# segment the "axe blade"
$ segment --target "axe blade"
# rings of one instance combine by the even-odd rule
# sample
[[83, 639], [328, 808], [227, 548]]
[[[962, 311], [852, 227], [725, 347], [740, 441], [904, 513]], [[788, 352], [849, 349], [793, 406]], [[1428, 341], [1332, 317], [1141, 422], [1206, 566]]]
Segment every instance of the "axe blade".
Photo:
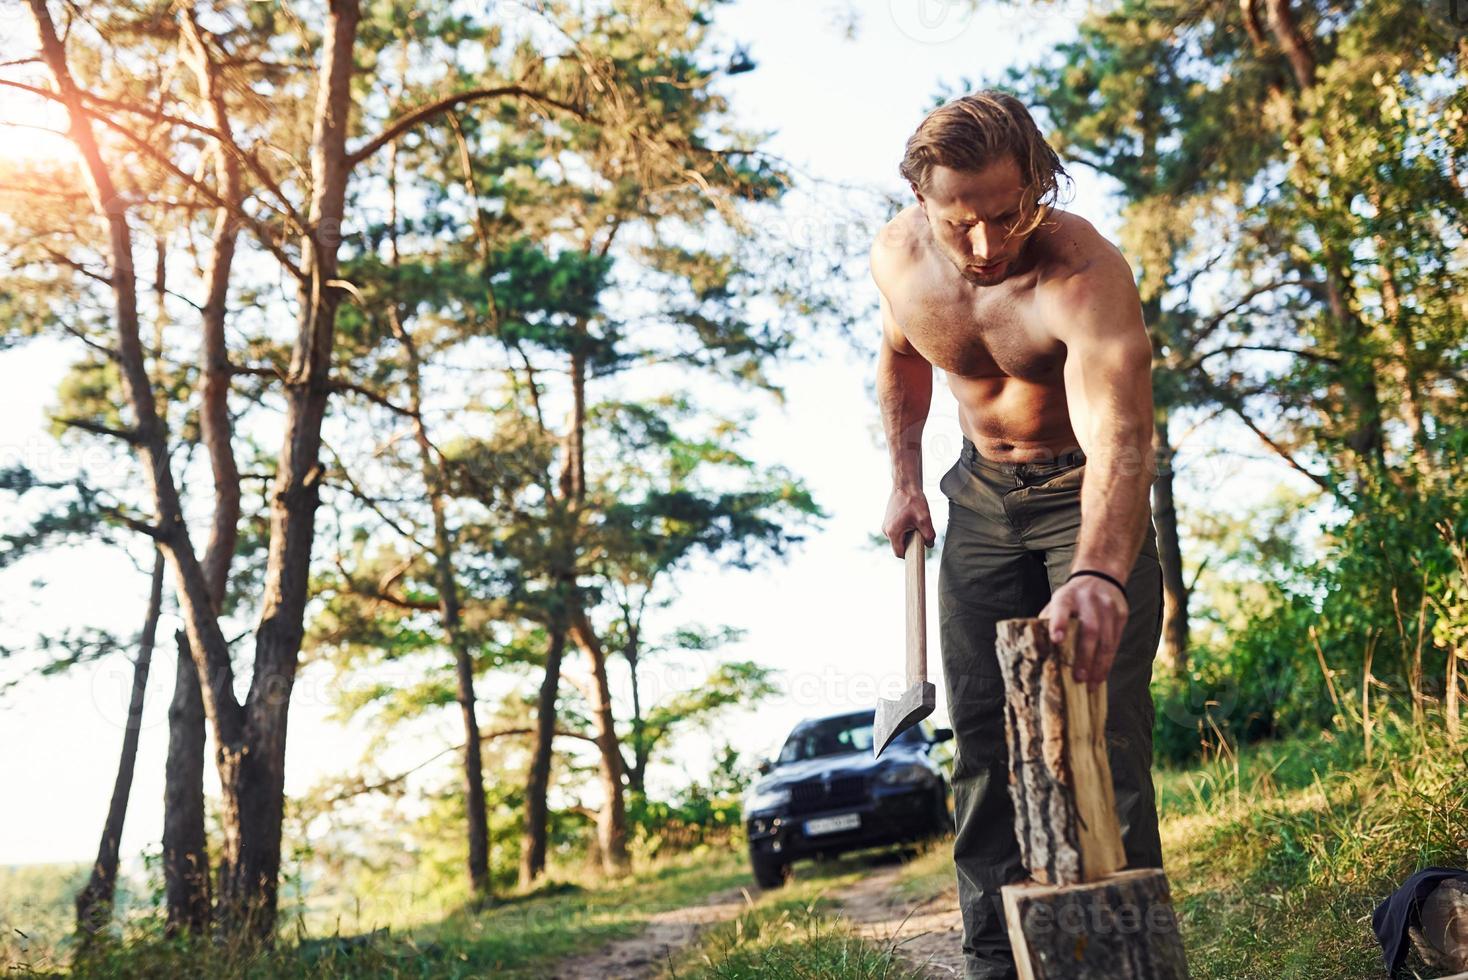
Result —
[[879, 699], [874, 717], [873, 736], [874, 758], [880, 758], [882, 753], [898, 736], [930, 715], [935, 708], [936, 690], [932, 682], [923, 681], [910, 687], [900, 699]]

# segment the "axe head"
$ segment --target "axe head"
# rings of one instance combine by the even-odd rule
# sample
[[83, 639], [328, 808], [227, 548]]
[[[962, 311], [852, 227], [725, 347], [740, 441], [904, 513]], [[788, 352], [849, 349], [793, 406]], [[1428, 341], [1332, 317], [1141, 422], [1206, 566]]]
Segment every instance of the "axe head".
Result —
[[874, 758], [878, 758], [897, 736], [918, 723], [931, 714], [935, 707], [936, 690], [934, 683], [925, 681], [912, 685], [899, 700], [879, 699], [875, 712], [873, 734]]

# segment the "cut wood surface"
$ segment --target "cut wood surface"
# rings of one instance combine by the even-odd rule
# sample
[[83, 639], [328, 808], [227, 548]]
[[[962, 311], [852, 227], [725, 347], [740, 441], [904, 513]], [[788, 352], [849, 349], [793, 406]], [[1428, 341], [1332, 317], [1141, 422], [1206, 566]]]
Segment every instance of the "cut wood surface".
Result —
[[1062, 646], [1052, 642], [1043, 619], [1014, 619], [998, 622], [997, 651], [1006, 689], [1006, 732], [1016, 832], [1023, 863], [1038, 883], [1071, 884], [1097, 880], [1126, 865], [1105, 741], [1106, 683], [1093, 690], [1073, 678], [1071, 649], [1076, 629], [1070, 629]]
[[1166, 877], [1160, 869], [1139, 869], [1120, 872], [1097, 882], [1074, 885], [1019, 884], [1002, 888], [1005, 916], [1020, 980], [1184, 980], [1188, 972]]

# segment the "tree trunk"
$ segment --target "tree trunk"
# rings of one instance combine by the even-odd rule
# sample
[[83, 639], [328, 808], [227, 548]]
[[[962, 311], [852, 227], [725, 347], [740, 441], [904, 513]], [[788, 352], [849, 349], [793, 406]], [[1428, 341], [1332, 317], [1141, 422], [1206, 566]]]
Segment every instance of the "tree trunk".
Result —
[[623, 873], [628, 867], [626, 816], [623, 777], [624, 763], [614, 724], [605, 653], [584, 609], [576, 608], [573, 612], [572, 628], [578, 644], [591, 662], [593, 682], [592, 716], [596, 742], [599, 750], [599, 775], [605, 803], [598, 815], [597, 828], [602, 867], [609, 874]]
[[161, 607], [165, 560], [161, 551], [156, 549], [148, 602], [134, 667], [122, 748], [113, 790], [95, 861], [88, 881], [75, 898], [77, 932], [83, 944], [108, 927], [112, 914], [119, 861], [119, 848], [133, 779], [145, 694]]
[[1327, 292], [1329, 305], [1338, 331], [1337, 345], [1339, 349], [1343, 408], [1347, 411], [1354, 410], [1355, 418], [1345, 438], [1346, 445], [1356, 454], [1357, 460], [1371, 466], [1382, 466], [1385, 456], [1380, 400], [1373, 353], [1369, 349], [1369, 327], [1361, 321], [1354, 308], [1354, 287], [1347, 274], [1341, 271], [1344, 256], [1328, 244], [1324, 251], [1323, 261], [1327, 269]]
[[1189, 590], [1183, 573], [1178, 520], [1174, 491], [1175, 471], [1175, 449], [1171, 446], [1168, 435], [1168, 420], [1165, 410], [1159, 410], [1155, 422], [1153, 443], [1158, 471], [1153, 487], [1153, 515], [1158, 535], [1158, 549], [1164, 588], [1164, 603], [1161, 657], [1167, 668], [1176, 675], [1185, 673], [1188, 666], [1189, 622]]
[[1314, 85], [1315, 65], [1314, 56], [1309, 43], [1300, 30], [1289, 0], [1264, 0], [1271, 30], [1286, 55], [1298, 86], [1302, 91], [1310, 89]]
[[[1383, 316], [1393, 343], [1393, 352], [1396, 358], [1402, 403], [1413, 448], [1413, 458], [1421, 471], [1431, 465], [1425, 419], [1427, 414], [1423, 402], [1423, 382], [1413, 327], [1413, 313], [1403, 313], [1393, 265], [1390, 243], [1381, 234], [1373, 235], [1380, 280], [1380, 291]], [[1373, 192], [1370, 196], [1373, 207], [1381, 211], [1380, 196]]]
[[545, 870], [548, 827], [547, 795], [553, 751], [559, 682], [565, 639], [564, 628], [557, 624], [551, 628], [546, 657], [545, 670], [538, 697], [535, 738], [527, 780], [524, 830], [522, 836], [519, 881], [522, 887], [530, 885]]
[[457, 583], [452, 558], [452, 540], [447, 524], [437, 470], [432, 461], [430, 445], [419, 414], [421, 408], [415, 355], [410, 355], [413, 393], [410, 397], [415, 415], [415, 430], [421, 452], [425, 480], [428, 486], [435, 531], [435, 567], [442, 625], [455, 659], [457, 693], [465, 734], [464, 777], [468, 840], [468, 867], [472, 890], [476, 896], [487, 897], [490, 892], [487, 813], [472, 654], [463, 636]]
[[[1332, 236], [1328, 217], [1310, 214], [1306, 217], [1321, 244], [1320, 264], [1324, 272], [1327, 300], [1338, 334], [1337, 341], [1339, 357], [1343, 410], [1356, 412], [1344, 440], [1357, 457], [1358, 466], [1381, 467], [1385, 461], [1383, 425], [1374, 353], [1370, 350], [1370, 329], [1356, 313], [1355, 288], [1350, 271], [1356, 260], [1350, 243], [1338, 244]], [[1309, 92], [1315, 85], [1316, 63], [1311, 38], [1305, 37], [1289, 0], [1266, 0], [1270, 29], [1290, 63], [1298, 91]], [[1291, 176], [1306, 202], [1317, 200], [1320, 175], [1310, 173], [1305, 166], [1298, 119], [1301, 109], [1298, 99], [1292, 107], [1295, 117], [1285, 138], [1296, 157]], [[1327, 154], [1343, 151], [1339, 138], [1333, 138], [1328, 123], [1322, 137]]]
[[[627, 869], [624, 761], [614, 723], [605, 651], [578, 596], [572, 603], [570, 626], [575, 640], [591, 663], [593, 702], [591, 706], [596, 743], [599, 750], [599, 775], [605, 801], [597, 821], [599, 848], [602, 868], [609, 874], [619, 874]], [[560, 489], [568, 503], [572, 528], [579, 529], [579, 515], [585, 492], [584, 435], [586, 413], [586, 356], [577, 348], [571, 354], [572, 415], [568, 429], [567, 461], [560, 478]]]
[[[405, 325], [397, 303], [389, 309], [389, 323], [406, 356], [406, 381], [415, 442], [419, 453], [420, 471], [430, 506], [434, 531], [433, 557], [442, 629], [454, 656], [458, 698], [465, 735], [464, 776], [467, 832], [467, 860], [472, 892], [478, 898], [488, 897], [491, 890], [489, 866], [488, 823], [472, 655], [462, 635], [460, 600], [453, 560], [453, 539], [447, 523], [441, 466], [434, 460], [434, 451], [422, 415], [421, 363], [415, 341]], [[390, 146], [389, 182], [390, 204], [389, 236], [392, 268], [400, 266], [397, 241], [396, 143]]]
[[[217, 193], [224, 205], [216, 210], [212, 247], [205, 274], [208, 290], [202, 313], [200, 430], [210, 461], [213, 483], [214, 511], [202, 566], [214, 614], [221, 612], [228, 585], [229, 571], [236, 548], [241, 505], [240, 478], [233, 451], [228, 396], [232, 374], [225, 337], [228, 292], [239, 227], [234, 215], [243, 195], [239, 161], [222, 145], [214, 155]], [[204, 930], [209, 921], [211, 893], [204, 815], [203, 778], [205, 739], [205, 718], [198, 675], [185, 633], [177, 636], [180, 658], [169, 716], [170, 732], [165, 791], [163, 862], [169, 933]], [[205, 118], [226, 140], [233, 138], [224, 90], [212, 49], [215, 39], [201, 28], [191, 7], [182, 11], [186, 58], [195, 76]]]
[[627, 625], [627, 644], [624, 655], [628, 663], [630, 678], [630, 690], [632, 702], [631, 735], [633, 762], [628, 773], [628, 788], [639, 794], [645, 794], [645, 778], [648, 755], [646, 740], [646, 726], [643, 716], [638, 675], [638, 662], [640, 653], [638, 624], [631, 621], [630, 616]]
[[205, 826], [203, 783], [205, 755], [205, 716], [197, 669], [192, 659], [186, 634], [181, 630], [174, 633], [178, 655], [174, 692], [169, 711], [169, 741], [165, 774], [163, 862], [168, 933], [205, 931], [210, 920], [211, 888]]
[[287, 407], [283, 441], [270, 500], [270, 543], [265, 574], [261, 617], [257, 628], [253, 675], [241, 739], [219, 738], [217, 762], [221, 777], [224, 835], [220, 874], [220, 915], [229, 931], [267, 941], [273, 936], [280, 858], [285, 746], [290, 695], [297, 666], [308, 586], [315, 514], [319, 502], [321, 426], [329, 396], [335, 313], [342, 296], [337, 277], [345, 193], [351, 165], [345, 145], [351, 107], [353, 49], [360, 12], [357, 0], [332, 0], [324, 32], [322, 62], [312, 136], [309, 234], [301, 241], [305, 275], [298, 292], [298, 331], [285, 384]]
[[468, 842], [468, 864], [472, 890], [476, 896], [484, 897], [490, 894], [487, 811], [478, 723], [477, 725], [472, 659], [462, 643], [455, 642], [455, 655], [459, 702], [467, 740], [464, 761]]
[[138, 456], [153, 498], [155, 525], [133, 525], [151, 535], [174, 569], [176, 593], [198, 670], [208, 678], [201, 686], [201, 695], [221, 746], [239, 746], [243, 735], [243, 719], [233, 691], [229, 649], [211, 605], [204, 574], [190, 540], [168, 454], [167, 439], [145, 363], [141, 342], [132, 236], [127, 220], [125, 199], [120, 196], [103, 159], [69, 67], [65, 52], [44, 0], [28, 0], [43, 56], [68, 115], [68, 134], [79, 150], [84, 181], [94, 209], [107, 222], [110, 277], [117, 337], [115, 357], [127, 402], [133, 413], [133, 426], [127, 437]]
[[[573, 404], [567, 432], [567, 452], [565, 464], [560, 475], [559, 484], [562, 497], [569, 505], [574, 519], [584, 501], [585, 487], [584, 446], [586, 365], [585, 356], [578, 349], [571, 354], [570, 372]], [[583, 330], [585, 324], [578, 324]]]

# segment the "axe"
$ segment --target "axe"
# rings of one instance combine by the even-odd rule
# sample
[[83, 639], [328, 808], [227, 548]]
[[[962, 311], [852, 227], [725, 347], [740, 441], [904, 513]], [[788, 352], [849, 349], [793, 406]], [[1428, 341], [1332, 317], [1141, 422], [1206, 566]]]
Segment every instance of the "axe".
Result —
[[899, 735], [931, 714], [935, 706], [935, 685], [927, 680], [925, 597], [925, 546], [920, 532], [914, 529], [907, 539], [905, 550], [906, 580], [906, 674], [907, 690], [899, 700], [879, 699], [875, 712], [873, 739], [874, 757], [879, 757], [885, 748]]

